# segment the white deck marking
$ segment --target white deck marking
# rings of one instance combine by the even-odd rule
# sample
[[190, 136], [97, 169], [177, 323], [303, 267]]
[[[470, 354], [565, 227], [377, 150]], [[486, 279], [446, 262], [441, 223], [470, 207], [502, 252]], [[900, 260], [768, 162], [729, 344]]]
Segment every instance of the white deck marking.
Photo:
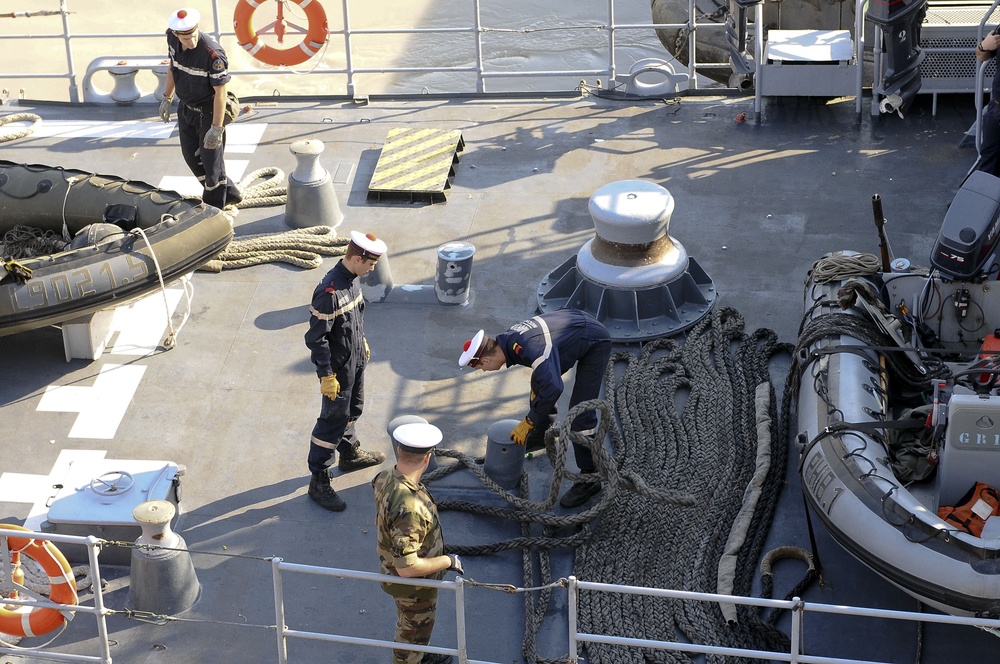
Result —
[[102, 366], [93, 386], [66, 385], [62, 386], [48, 386], [37, 407], [37, 411], [60, 412], [77, 412], [78, 416], [68, 436], [74, 438], [113, 439], [118, 427], [126, 412], [146, 368], [140, 365], [121, 365], [107, 364]]
[[[147, 121], [89, 122], [46, 120], [37, 125], [33, 133], [33, 138], [123, 138], [168, 140], [172, 138], [176, 140], [176, 123], [165, 124], [157, 119]], [[254, 152], [264, 133], [268, 123], [239, 122], [229, 125], [226, 130], [227, 138], [227, 153], [249, 154]]]
[[[156, 186], [162, 189], [174, 191], [187, 196], [201, 197], [204, 188], [194, 175], [176, 176], [167, 176], [163, 177]], [[247, 160], [235, 160], [225, 159], [227, 177], [238, 183], [243, 177], [249, 163]]]
[[35, 475], [9, 472], [0, 474], [0, 502], [21, 503], [30, 503], [32, 507], [23, 526], [38, 532], [48, 512], [48, 502], [59, 490], [53, 487], [65, 478], [71, 463], [88, 460], [98, 461], [104, 459], [108, 452], [101, 450], [62, 450], [48, 475]]
[[130, 305], [117, 307], [112, 325], [113, 330], [119, 331], [113, 347], [106, 351], [112, 354], [143, 356], [149, 355], [156, 351], [164, 339], [167, 329], [167, 305], [172, 316], [183, 296], [182, 288], [166, 288], [167, 303], [165, 306], [163, 294], [158, 290]]

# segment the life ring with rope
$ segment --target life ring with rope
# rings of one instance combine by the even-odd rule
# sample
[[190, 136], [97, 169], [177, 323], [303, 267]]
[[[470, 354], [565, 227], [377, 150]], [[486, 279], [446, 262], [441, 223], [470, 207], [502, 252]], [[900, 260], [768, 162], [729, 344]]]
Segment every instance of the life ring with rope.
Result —
[[239, 44], [254, 58], [264, 63], [276, 66], [293, 66], [303, 63], [316, 55], [328, 39], [328, 26], [325, 12], [319, 0], [278, 0], [278, 16], [275, 24], [275, 33], [280, 41], [284, 35], [283, 5], [286, 1], [294, 3], [304, 11], [308, 20], [308, 27], [305, 38], [297, 46], [281, 49], [269, 46], [260, 41], [253, 27], [252, 16], [254, 12], [266, 0], [239, 0], [234, 13], [234, 31]]
[[[59, 604], [76, 605], [78, 600], [75, 578], [71, 567], [62, 553], [49, 541], [25, 537], [7, 536], [7, 545], [11, 554], [14, 582], [23, 585], [24, 575], [20, 568], [20, 556], [25, 555], [34, 560], [48, 576], [49, 586], [49, 600]], [[0, 633], [24, 637], [39, 636], [55, 630], [73, 617], [73, 612], [66, 612], [51, 608], [20, 605], [10, 608], [5, 607], [0, 596]], [[0, 523], [0, 528], [30, 532], [28, 528]], [[16, 592], [10, 596], [16, 598]]]

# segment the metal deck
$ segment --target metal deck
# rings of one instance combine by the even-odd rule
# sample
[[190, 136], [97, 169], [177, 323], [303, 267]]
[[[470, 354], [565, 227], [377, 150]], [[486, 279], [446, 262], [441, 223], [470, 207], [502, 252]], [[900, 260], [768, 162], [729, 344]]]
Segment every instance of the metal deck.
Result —
[[[925, 263], [944, 214], [976, 154], [957, 145], [975, 116], [971, 99], [942, 97], [935, 118], [925, 97], [905, 117], [855, 124], [853, 101], [767, 100], [761, 126], [739, 121], [753, 110], [753, 97], [692, 95], [668, 103], [600, 98], [374, 99], [365, 107], [346, 100], [243, 99], [254, 106], [253, 118], [230, 126], [227, 160], [234, 179], [263, 167], [295, 168], [288, 146], [303, 137], [322, 140], [345, 220], [339, 231], [370, 230], [386, 240], [395, 288], [433, 285], [437, 246], [452, 240], [475, 245], [471, 301], [467, 306], [409, 303], [370, 304], [365, 314], [371, 351], [366, 411], [357, 426], [365, 445], [392, 454], [385, 425], [400, 414], [418, 414], [443, 429], [447, 448], [482, 455], [487, 427], [496, 420], [522, 416], [529, 374], [516, 368], [490, 375], [460, 371], [456, 361], [462, 342], [481, 327], [495, 333], [533, 314], [538, 281], [578, 250], [593, 234], [588, 197], [608, 181], [644, 179], [664, 185], [677, 201], [670, 230], [715, 281], [721, 306], [734, 306], [745, 316], [748, 330], [766, 326], [793, 343], [802, 313], [804, 274], [815, 259], [833, 249], [876, 250], [870, 200], [881, 195], [894, 255]], [[340, 515], [323, 511], [306, 497], [308, 436], [320, 405], [315, 376], [302, 340], [311, 288], [336, 259], [328, 258], [321, 269], [310, 271], [279, 264], [193, 275], [193, 313], [172, 351], [161, 348], [163, 325], [142, 316], [122, 327], [100, 360], [65, 360], [60, 330], [51, 328], [0, 338], [0, 423], [5, 434], [0, 462], [0, 521], [18, 524], [43, 514], [58, 464], [75, 455], [168, 460], [185, 466], [182, 514], [175, 526], [193, 552], [203, 596], [180, 620], [159, 626], [116, 616], [109, 619], [115, 663], [275, 663], [270, 555], [294, 562], [377, 571], [371, 468], [334, 478], [349, 507]], [[193, 182], [181, 158], [175, 129], [156, 119], [156, 106], [21, 105], [0, 107], [0, 113], [31, 111], [45, 118], [33, 135], [3, 145], [4, 159], [93, 170], [190, 191]], [[896, 662], [938, 664], [995, 659], [996, 638], [975, 629], [927, 626], [920, 639], [911, 624], [833, 616], [808, 624], [804, 642], [812, 655]], [[393, 129], [452, 126], [466, 142], [447, 206], [373, 205], [367, 200], [380, 146]], [[391, 639], [395, 611], [387, 595], [361, 582], [288, 580], [290, 627]], [[914, 611], [917, 603], [845, 554], [818, 529], [825, 585], [807, 590], [806, 600]], [[467, 630], [471, 658], [519, 663], [524, 604], [516, 597], [478, 588], [469, 595]], [[793, 454], [779, 512], [767, 545], [809, 545]], [[445, 539], [458, 545], [515, 537], [515, 525], [449, 511], [443, 515]], [[293, 641], [289, 662], [387, 662], [388, 652], [362, 646]], [[466, 573], [478, 581], [522, 585], [520, 554], [513, 552], [466, 558]], [[281, 207], [245, 208], [236, 219], [237, 236], [286, 230]], [[539, 636], [539, 652], [549, 658], [567, 652], [564, 607], [557, 598]], [[95, 654], [94, 619], [80, 615], [51, 647], [66, 653]], [[111, 567], [107, 603], [120, 610], [127, 594], [128, 569]], [[443, 602], [432, 644], [454, 644], [454, 606]], [[775, 596], [783, 596], [803, 575], [800, 566], [785, 562], [776, 569]], [[533, 487], [544, 487], [547, 463], [526, 462]], [[563, 550], [555, 559], [557, 576], [572, 572], [572, 554]], [[31, 655], [0, 656], [0, 663], [41, 661]]]

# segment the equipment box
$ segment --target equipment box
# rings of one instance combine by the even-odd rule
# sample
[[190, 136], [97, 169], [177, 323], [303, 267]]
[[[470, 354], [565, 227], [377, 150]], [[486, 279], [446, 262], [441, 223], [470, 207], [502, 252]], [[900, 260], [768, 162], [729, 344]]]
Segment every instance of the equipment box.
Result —
[[[70, 462], [64, 478], [55, 485], [58, 490], [50, 502], [47, 516], [41, 527], [43, 532], [77, 536], [93, 536], [108, 540], [134, 542], [142, 533], [133, 516], [133, 510], [141, 503], [152, 500], [167, 500], [173, 503], [180, 515], [180, 479], [184, 469], [173, 462], [144, 460], [88, 459]], [[101, 552], [99, 559], [103, 564], [130, 565], [131, 549], [118, 546], [106, 546]], [[58, 544], [59, 548], [72, 563], [88, 563], [86, 547], [81, 545]]]

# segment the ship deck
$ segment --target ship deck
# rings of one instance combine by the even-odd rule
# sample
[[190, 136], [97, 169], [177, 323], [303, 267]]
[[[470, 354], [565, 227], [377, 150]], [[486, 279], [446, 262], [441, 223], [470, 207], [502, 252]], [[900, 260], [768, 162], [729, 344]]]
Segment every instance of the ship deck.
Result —
[[[919, 98], [907, 116], [856, 122], [853, 100], [768, 99], [761, 125], [752, 124], [753, 97], [699, 94], [664, 100], [627, 100], [598, 97], [371, 98], [367, 104], [329, 98], [245, 98], [254, 111], [229, 129], [227, 160], [234, 180], [263, 167], [294, 171], [291, 143], [314, 138], [326, 145], [320, 161], [331, 174], [344, 219], [337, 232], [370, 231], [385, 239], [395, 289], [433, 286], [439, 245], [456, 239], [475, 245], [471, 301], [460, 307], [405, 297], [367, 306], [366, 331], [372, 352], [360, 438], [392, 457], [385, 426], [395, 417], [415, 413], [442, 428], [447, 448], [482, 455], [487, 427], [498, 419], [521, 418], [529, 374], [515, 369], [490, 375], [460, 371], [456, 361], [462, 343], [480, 328], [496, 333], [534, 313], [539, 280], [578, 250], [595, 233], [587, 202], [597, 188], [614, 181], [640, 179], [665, 185], [676, 201], [669, 231], [714, 279], [719, 305], [739, 309], [748, 329], [773, 328], [782, 341], [794, 342], [802, 314], [804, 274], [815, 259], [837, 248], [878, 252], [871, 198], [881, 195], [893, 254], [925, 265], [947, 207], [975, 159], [975, 149], [959, 147], [976, 114], [970, 97], [941, 97], [932, 116], [929, 99]], [[108, 618], [114, 662], [277, 662], [270, 558], [373, 572], [378, 570], [370, 469], [335, 477], [334, 484], [349, 505], [344, 513], [328, 513], [308, 500], [305, 456], [320, 397], [303, 338], [312, 288], [336, 258], [313, 271], [278, 263], [193, 275], [193, 313], [170, 351], [158, 346], [164, 330], [138, 329], [129, 347], [112, 344], [98, 360], [65, 359], [61, 331], [53, 327], [0, 338], [0, 422], [5, 435], [0, 463], [0, 522], [20, 524], [42, 510], [60, 454], [92, 453], [114, 459], [166, 460], [185, 466], [181, 515], [174, 526], [191, 549], [203, 593], [195, 606], [167, 625], [146, 624], [118, 615]], [[0, 112], [33, 112], [44, 119], [32, 135], [3, 145], [4, 159], [115, 174], [181, 190], [192, 186], [173, 128], [158, 122], [156, 107], [43, 104], [23, 101]], [[874, 661], [944, 663], [956, 659], [988, 661], [997, 646], [994, 637], [973, 628], [927, 626], [920, 636], [912, 624], [831, 615], [808, 624], [805, 641], [809, 654]], [[367, 187], [389, 130], [397, 128], [460, 130], [464, 146], [445, 202], [371, 200]], [[296, 578], [287, 585], [289, 626], [367, 638], [391, 638], [395, 615], [390, 599], [368, 583]], [[918, 603], [849, 557], [817, 526], [825, 583], [804, 593], [808, 601], [915, 611]], [[469, 594], [466, 623], [470, 658], [500, 662], [520, 662], [524, 610], [520, 597], [477, 589]], [[793, 455], [769, 545], [810, 546]], [[442, 514], [446, 541], [468, 545], [515, 537], [516, 525], [451, 511]], [[292, 640], [288, 661], [380, 662], [389, 659], [386, 650]], [[465, 559], [467, 575], [481, 582], [522, 585], [520, 554], [510, 551]], [[237, 236], [285, 231], [283, 207], [244, 208], [235, 219]], [[566, 652], [565, 600], [555, 599], [538, 640], [541, 655], [554, 658]], [[96, 654], [95, 621], [80, 614], [52, 646], [63, 653]], [[107, 568], [109, 608], [125, 607], [128, 568], [111, 566]], [[444, 602], [432, 645], [454, 645], [455, 618]], [[791, 563], [778, 569], [774, 594], [782, 596], [804, 572]], [[132, 387], [101, 379], [121, 367], [141, 368]], [[525, 462], [535, 487], [544, 483], [546, 460]], [[556, 554], [556, 575], [571, 573], [571, 553]], [[0, 662], [36, 661], [28, 654], [0, 656]]]

